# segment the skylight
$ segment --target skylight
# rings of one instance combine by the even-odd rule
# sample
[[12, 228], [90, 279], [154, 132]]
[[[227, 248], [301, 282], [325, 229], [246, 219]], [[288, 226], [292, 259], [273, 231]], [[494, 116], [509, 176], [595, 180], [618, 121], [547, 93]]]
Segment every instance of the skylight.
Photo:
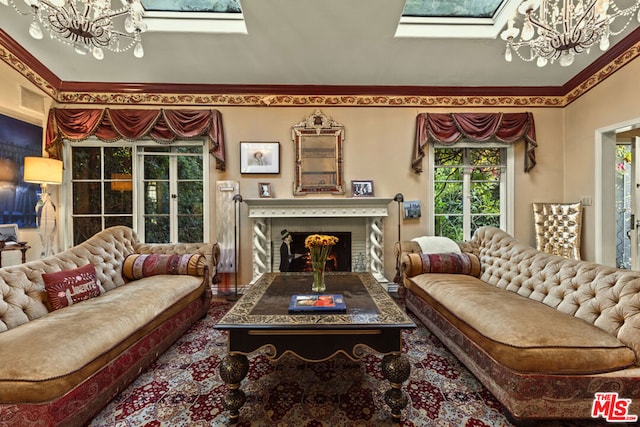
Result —
[[407, 0], [395, 35], [397, 37], [453, 38], [496, 38], [498, 34], [506, 24], [507, 20], [514, 15], [518, 6], [523, 0]]
[[442, 0], [438, 1], [428, 0], [406, 0], [405, 6], [402, 15], [408, 17], [448, 17], [471, 18], [493, 18], [504, 0], [476, 0], [472, 1], [466, 0]]
[[179, 1], [173, 0], [141, 0], [146, 11], [163, 12], [204, 12], [227, 13], [242, 13], [238, 0], [183, 0]]
[[237, 33], [246, 34], [247, 30], [239, 1], [235, 0], [141, 0], [145, 10], [145, 19], [150, 31], [163, 32], [187, 32], [210, 33]]

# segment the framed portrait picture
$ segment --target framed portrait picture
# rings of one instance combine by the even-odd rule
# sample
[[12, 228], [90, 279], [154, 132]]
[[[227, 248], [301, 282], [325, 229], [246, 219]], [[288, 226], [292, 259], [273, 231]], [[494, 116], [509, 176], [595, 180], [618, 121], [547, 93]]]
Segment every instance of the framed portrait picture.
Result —
[[260, 198], [271, 198], [272, 196], [271, 183], [261, 182], [262, 183], [258, 183], [258, 193]]
[[403, 214], [405, 219], [417, 218], [421, 218], [421, 205], [419, 199], [414, 201], [403, 201]]
[[370, 197], [374, 196], [373, 184], [373, 180], [351, 180], [352, 196], [355, 197]]
[[240, 142], [240, 169], [242, 174], [275, 174], [279, 173], [280, 159], [279, 142]]

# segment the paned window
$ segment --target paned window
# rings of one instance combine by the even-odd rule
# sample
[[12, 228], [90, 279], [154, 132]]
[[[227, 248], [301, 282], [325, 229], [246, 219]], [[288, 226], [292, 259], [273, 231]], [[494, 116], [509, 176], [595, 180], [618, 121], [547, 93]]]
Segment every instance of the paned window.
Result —
[[71, 214], [72, 244], [77, 245], [103, 229], [117, 225], [125, 225], [135, 229], [140, 239], [148, 243], [191, 242], [202, 242], [208, 234], [208, 226], [205, 221], [207, 206], [206, 196], [208, 160], [204, 143], [185, 142], [166, 145], [146, 142], [137, 144], [125, 143], [103, 143], [97, 140], [68, 144], [65, 154], [69, 160], [72, 185], [67, 194], [72, 210]]
[[453, 146], [440, 146], [430, 147], [430, 164], [432, 180], [430, 211], [434, 231], [434, 235], [445, 236], [457, 241], [468, 240], [479, 227], [490, 225], [509, 231], [508, 224], [512, 224], [511, 217], [512, 209], [509, 204], [513, 202], [513, 197], [509, 197], [512, 186], [512, 148], [499, 144], [479, 145], [475, 143], [471, 145], [457, 144]]
[[72, 209], [73, 244], [76, 245], [84, 241], [97, 232], [109, 227], [117, 225], [125, 225], [133, 228], [133, 190], [132, 180], [133, 174], [132, 153], [133, 149], [131, 145], [126, 146], [117, 144], [103, 145], [94, 143], [90, 145], [71, 146], [71, 169], [72, 185], [71, 189]]
[[142, 178], [142, 196], [140, 206], [143, 221], [138, 225], [138, 233], [145, 235], [145, 241], [162, 243], [173, 242], [199, 242], [204, 241], [203, 191], [204, 193], [203, 154], [202, 146], [195, 147], [189, 146], [148, 146], [139, 148], [139, 167]]

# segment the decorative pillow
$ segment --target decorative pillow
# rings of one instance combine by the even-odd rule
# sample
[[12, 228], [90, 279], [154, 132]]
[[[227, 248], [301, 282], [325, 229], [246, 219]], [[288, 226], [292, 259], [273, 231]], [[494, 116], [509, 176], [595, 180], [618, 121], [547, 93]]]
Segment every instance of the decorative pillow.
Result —
[[197, 276], [203, 276], [206, 265], [206, 260], [204, 256], [200, 254], [131, 254], [125, 258], [123, 265], [123, 276], [127, 279], [134, 280], [155, 275], [177, 275], [181, 274]]
[[479, 277], [481, 272], [480, 260], [477, 256], [471, 253], [451, 253], [429, 254], [421, 254], [413, 253], [406, 256], [403, 262], [404, 271], [410, 277], [424, 273], [438, 273], [461, 274], [469, 275]]
[[97, 278], [95, 267], [91, 263], [76, 269], [51, 273], [43, 273], [42, 277], [45, 285], [45, 289], [49, 298], [52, 310], [56, 310], [76, 303], [85, 300], [96, 297], [105, 292]]

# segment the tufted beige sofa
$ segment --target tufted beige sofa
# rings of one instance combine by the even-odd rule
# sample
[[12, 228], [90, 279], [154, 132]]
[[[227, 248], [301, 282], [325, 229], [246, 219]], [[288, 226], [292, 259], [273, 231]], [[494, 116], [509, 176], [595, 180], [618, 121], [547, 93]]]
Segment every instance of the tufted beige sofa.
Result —
[[[118, 226], [102, 231], [80, 245], [44, 259], [0, 269], [0, 426], [79, 426], [85, 423], [161, 354], [194, 323], [206, 314], [211, 297], [210, 278], [215, 272], [219, 251], [218, 244], [143, 244], [138, 241], [135, 233], [129, 227]], [[48, 311], [48, 302], [41, 274], [73, 269], [89, 263], [95, 266], [98, 278], [106, 292], [97, 297], [54, 311]], [[203, 277], [183, 275], [159, 275], [126, 282], [122, 276], [122, 263], [126, 256], [135, 253], [173, 253], [182, 254], [199, 253], [205, 256], [207, 263]]]
[[[623, 270], [544, 253], [522, 244], [506, 233], [494, 227], [485, 227], [477, 230], [471, 241], [459, 243], [461, 251], [479, 256], [481, 270], [479, 277], [461, 274], [423, 273], [421, 249], [415, 242], [404, 242], [396, 248], [400, 253], [403, 272], [402, 292], [406, 304], [452, 352], [493, 394], [516, 420], [547, 419], [591, 419], [595, 392], [616, 392], [620, 399], [631, 399], [626, 412], [631, 415], [640, 415], [640, 367], [637, 362], [640, 351], [640, 272]], [[607, 411], [601, 408], [596, 415], [604, 417]]]

